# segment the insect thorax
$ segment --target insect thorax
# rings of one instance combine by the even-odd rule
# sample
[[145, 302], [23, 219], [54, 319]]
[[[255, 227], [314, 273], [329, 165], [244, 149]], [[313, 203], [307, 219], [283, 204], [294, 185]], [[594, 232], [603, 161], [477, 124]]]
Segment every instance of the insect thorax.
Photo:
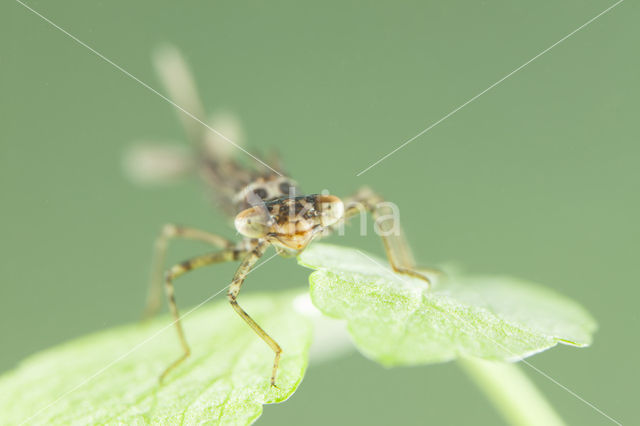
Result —
[[284, 198], [292, 198], [301, 194], [295, 182], [290, 178], [283, 176], [275, 176], [271, 175], [266, 177], [259, 177], [240, 190], [233, 198], [234, 205], [236, 212], [240, 212], [248, 208], [258, 204]]

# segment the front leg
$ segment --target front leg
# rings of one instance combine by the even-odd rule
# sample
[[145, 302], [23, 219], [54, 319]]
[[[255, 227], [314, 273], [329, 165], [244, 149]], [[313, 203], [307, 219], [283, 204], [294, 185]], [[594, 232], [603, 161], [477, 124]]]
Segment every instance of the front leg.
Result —
[[432, 274], [440, 274], [440, 271], [416, 267], [413, 255], [400, 226], [397, 212], [392, 204], [386, 202], [377, 194], [365, 186], [345, 202], [345, 209], [344, 222], [363, 212], [370, 212], [375, 222], [374, 227], [381, 237], [389, 263], [395, 272], [415, 277], [423, 280], [431, 286], [431, 279], [420, 270], [427, 271]]
[[265, 341], [274, 352], [275, 356], [271, 378], [271, 385], [275, 387], [275, 381], [282, 349], [277, 342], [262, 329], [249, 315], [246, 311], [239, 306], [237, 299], [239, 293], [242, 285], [246, 277], [257, 261], [264, 253], [269, 244], [265, 241], [260, 241], [256, 247], [250, 252], [246, 256], [239, 267], [233, 279], [228, 292], [228, 298], [231, 305], [238, 314], [253, 330], [261, 339]]
[[154, 316], [159, 310], [161, 306], [162, 286], [162, 276], [164, 269], [166, 255], [169, 241], [178, 238], [201, 241], [222, 248], [230, 248], [234, 246], [234, 243], [220, 236], [204, 231], [198, 229], [170, 224], [166, 224], [163, 228], [161, 233], [155, 242], [154, 255], [152, 266], [152, 272], [147, 299], [146, 306], [143, 316], [145, 319]]
[[183, 350], [183, 355], [167, 367], [161, 375], [159, 379], [161, 383], [169, 372], [175, 368], [187, 358], [190, 354], [190, 349], [185, 338], [175, 297], [173, 281], [182, 275], [192, 270], [206, 266], [227, 261], [231, 261], [239, 259], [246, 251], [230, 248], [214, 253], [201, 255], [175, 265], [166, 272], [165, 279], [165, 288], [170, 310], [174, 320], [179, 340]]

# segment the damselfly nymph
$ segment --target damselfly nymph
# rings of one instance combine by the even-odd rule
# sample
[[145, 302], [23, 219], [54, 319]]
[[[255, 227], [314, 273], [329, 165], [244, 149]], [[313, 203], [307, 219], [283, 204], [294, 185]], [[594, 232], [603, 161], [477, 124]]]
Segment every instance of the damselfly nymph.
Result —
[[[240, 138], [239, 126], [232, 117], [218, 118], [210, 126], [198, 119], [204, 115], [192, 77], [178, 51], [172, 48], [164, 48], [155, 57], [155, 64], [162, 81], [179, 112], [181, 121], [192, 144], [192, 155], [186, 158], [173, 151], [169, 154], [161, 149], [146, 148], [136, 153], [131, 161], [137, 176], [147, 179], [163, 178], [192, 170], [200, 175], [224, 211], [232, 218], [236, 230], [243, 238], [235, 242], [206, 231], [172, 224], [165, 225], [156, 243], [154, 266], [146, 311], [147, 316], [155, 314], [160, 309], [163, 284], [183, 352], [181, 356], [166, 368], [160, 377], [161, 381], [177, 366], [190, 355], [190, 348], [184, 334], [174, 294], [174, 280], [191, 270], [227, 261], [240, 261], [239, 266], [228, 287], [228, 299], [232, 307], [269, 346], [275, 354], [270, 381], [274, 387], [280, 358], [283, 348], [240, 306], [238, 297], [246, 276], [271, 245], [279, 254], [288, 257], [298, 255], [314, 240], [334, 233], [348, 220], [367, 211], [376, 220], [393, 218], [389, 215], [382, 198], [368, 188], [362, 188], [350, 197], [343, 199], [327, 194], [303, 195], [295, 181], [287, 176], [276, 158], [265, 164], [236, 143]], [[390, 265], [396, 272], [420, 278], [428, 284], [430, 280], [425, 273], [416, 269], [409, 247], [400, 232], [380, 232]], [[176, 238], [198, 240], [217, 247], [217, 251], [194, 257], [171, 267], [163, 273], [168, 241]], [[247, 161], [240, 161], [239, 156], [245, 156]]]

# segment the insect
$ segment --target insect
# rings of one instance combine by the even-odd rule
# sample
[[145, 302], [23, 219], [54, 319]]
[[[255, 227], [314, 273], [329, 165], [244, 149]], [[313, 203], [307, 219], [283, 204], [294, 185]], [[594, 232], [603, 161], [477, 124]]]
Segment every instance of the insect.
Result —
[[[235, 149], [231, 140], [222, 140], [220, 135], [194, 117], [202, 117], [202, 109], [192, 78], [184, 61], [176, 49], [167, 47], [156, 55], [156, 66], [163, 82], [175, 105], [182, 107], [192, 116], [179, 115], [195, 150], [189, 161], [174, 155], [146, 152], [146, 164], [155, 154], [155, 163], [162, 166], [159, 174], [176, 174], [189, 169], [197, 171], [225, 211], [234, 218], [234, 227], [243, 238], [240, 242], [235, 242], [203, 230], [171, 224], [165, 225], [156, 242], [154, 264], [146, 310], [147, 317], [154, 314], [160, 309], [163, 284], [183, 354], [168, 366], [160, 376], [160, 382], [190, 355], [191, 351], [184, 333], [174, 293], [174, 281], [189, 271], [222, 262], [239, 261], [239, 266], [229, 285], [227, 294], [230, 305], [237, 313], [274, 352], [274, 360], [270, 380], [271, 385], [275, 386], [282, 348], [240, 305], [238, 296], [247, 275], [271, 245], [280, 256], [290, 257], [299, 254], [315, 239], [329, 235], [351, 218], [367, 212], [382, 224], [385, 218], [392, 218], [382, 198], [368, 188], [363, 188], [344, 200], [332, 195], [324, 194], [303, 195], [296, 182], [287, 176], [276, 159], [269, 165], [258, 160], [251, 166], [244, 165], [233, 155], [245, 149]], [[409, 248], [400, 232], [388, 232], [396, 223], [387, 221], [387, 232], [380, 233], [390, 264], [396, 272], [420, 278], [429, 283], [426, 273], [417, 270]], [[176, 238], [198, 240], [217, 247], [217, 251], [197, 256], [172, 266], [163, 273], [168, 242]], [[229, 120], [216, 123], [233, 133], [237, 133]], [[139, 154], [133, 162], [139, 166], [143, 159]]]

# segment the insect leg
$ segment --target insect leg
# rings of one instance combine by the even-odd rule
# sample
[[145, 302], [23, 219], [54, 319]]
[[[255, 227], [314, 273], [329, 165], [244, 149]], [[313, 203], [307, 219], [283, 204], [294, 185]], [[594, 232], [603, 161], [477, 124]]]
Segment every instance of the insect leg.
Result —
[[398, 219], [389, 203], [385, 203], [383, 199], [369, 188], [365, 187], [359, 190], [355, 195], [346, 201], [345, 206], [345, 221], [359, 214], [363, 211], [370, 212], [376, 223], [382, 239], [387, 257], [393, 270], [399, 273], [419, 278], [431, 285], [431, 281], [425, 272], [433, 274], [440, 274], [440, 271], [416, 267], [412, 252], [407, 242], [403, 231], [396, 222]]
[[265, 332], [249, 315], [246, 311], [239, 306], [237, 299], [239, 293], [246, 276], [258, 260], [264, 253], [268, 246], [266, 242], [260, 242], [252, 251], [247, 254], [235, 274], [228, 292], [228, 298], [233, 308], [240, 316], [254, 331], [260, 338], [266, 342], [275, 354], [271, 378], [271, 385], [275, 387], [275, 381], [282, 350], [278, 343]]
[[167, 297], [178, 335], [179, 340], [183, 350], [183, 355], [166, 368], [159, 378], [161, 383], [167, 374], [187, 358], [190, 354], [190, 349], [186, 341], [180, 319], [175, 298], [173, 281], [177, 278], [189, 271], [213, 264], [239, 259], [246, 251], [229, 248], [219, 252], [201, 255], [175, 265], [166, 272], [165, 279], [165, 288]]
[[163, 228], [155, 243], [154, 254], [151, 279], [143, 318], [148, 318], [153, 316], [157, 313], [161, 306], [162, 286], [162, 276], [164, 269], [165, 259], [169, 241], [175, 238], [180, 238], [201, 241], [222, 248], [229, 248], [234, 246], [234, 243], [220, 236], [196, 229], [192, 228], [179, 226], [174, 224], [166, 224]]

